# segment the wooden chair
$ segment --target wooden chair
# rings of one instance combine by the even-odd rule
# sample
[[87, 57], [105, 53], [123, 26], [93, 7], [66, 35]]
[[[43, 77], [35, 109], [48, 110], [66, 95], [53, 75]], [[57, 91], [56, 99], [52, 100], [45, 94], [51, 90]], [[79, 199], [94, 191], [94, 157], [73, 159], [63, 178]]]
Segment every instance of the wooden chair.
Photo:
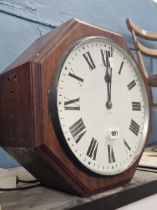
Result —
[[[128, 19], [127, 18], [126, 23], [128, 28], [132, 34], [133, 39], [135, 47], [135, 48], [137, 55], [138, 62], [141, 67], [142, 70], [146, 79], [149, 88], [150, 87], [157, 87], [157, 74], [150, 76], [148, 76], [148, 72], [146, 68], [145, 63], [143, 56], [156, 57], [157, 59], [157, 49], [151, 48], [149, 48], [143, 45], [139, 40], [139, 38], [146, 40], [157, 41], [157, 32], [153, 32], [147, 31], [141, 28], [135, 24], [132, 20]], [[152, 98], [152, 106], [153, 108], [157, 108], [157, 104], [154, 103]]]

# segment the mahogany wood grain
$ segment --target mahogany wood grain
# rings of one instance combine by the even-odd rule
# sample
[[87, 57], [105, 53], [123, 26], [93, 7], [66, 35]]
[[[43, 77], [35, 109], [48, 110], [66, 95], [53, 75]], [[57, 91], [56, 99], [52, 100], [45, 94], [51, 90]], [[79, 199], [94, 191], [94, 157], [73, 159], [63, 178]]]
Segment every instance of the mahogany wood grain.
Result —
[[[49, 112], [49, 93], [52, 89], [53, 79], [58, 66], [67, 49], [77, 41], [88, 36], [102, 36], [111, 39], [125, 49], [135, 62], [136, 63], [128, 47], [120, 35], [116, 33], [90, 25], [75, 19], [72, 19], [65, 23], [52, 32], [39, 39], [18, 58], [10, 65], [0, 77], [0, 92], [1, 96], [0, 101], [0, 108], [1, 112], [0, 123], [0, 145], [38, 179], [44, 184], [64, 191], [83, 196], [91, 195], [92, 194], [121, 185], [129, 181], [133, 177], [140, 157], [126, 172], [113, 176], [95, 176], [90, 174], [83, 170], [72, 161], [66, 153], [63, 147], [60, 143], [58, 139], [57, 131], [52, 122]], [[139, 67], [141, 74], [146, 85], [149, 98], [151, 98], [150, 88], [148, 88], [146, 79], [141, 68]], [[10, 93], [12, 85], [16, 93], [13, 97]], [[16, 79], [8, 83], [8, 78], [12, 78], [13, 75], [16, 75]], [[9, 120], [12, 115], [15, 116], [14, 121]], [[12, 132], [15, 135], [13, 140], [11, 137]], [[150, 127], [147, 135], [146, 142], [150, 131]]]
[[30, 70], [31, 63], [28, 62], [12, 70], [7, 73], [0, 75], [0, 146], [27, 147], [32, 147], [34, 144], [34, 135], [33, 120], [33, 116], [31, 88], [31, 68]]

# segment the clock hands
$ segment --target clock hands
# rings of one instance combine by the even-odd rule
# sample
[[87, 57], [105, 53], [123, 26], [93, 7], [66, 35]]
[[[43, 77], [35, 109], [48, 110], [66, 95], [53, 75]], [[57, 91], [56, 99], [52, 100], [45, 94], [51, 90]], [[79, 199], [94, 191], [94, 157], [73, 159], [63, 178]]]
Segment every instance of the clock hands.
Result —
[[106, 71], [105, 76], [104, 78], [107, 84], [107, 97], [108, 99], [106, 103], [106, 107], [109, 109], [113, 108], [112, 107], [111, 96], [111, 91], [112, 77], [112, 68], [110, 67], [106, 67]]

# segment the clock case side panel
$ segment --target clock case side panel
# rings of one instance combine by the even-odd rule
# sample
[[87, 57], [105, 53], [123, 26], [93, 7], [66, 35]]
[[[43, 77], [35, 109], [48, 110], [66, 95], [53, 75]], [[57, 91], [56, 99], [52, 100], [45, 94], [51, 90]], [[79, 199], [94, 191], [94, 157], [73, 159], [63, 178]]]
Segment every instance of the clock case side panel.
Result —
[[52, 157], [50, 161], [47, 160], [47, 154], [44, 149], [43, 142], [43, 127], [44, 127], [42, 118], [41, 83], [41, 79], [40, 64], [29, 62], [16, 68], [4, 73], [0, 77], [0, 95], [1, 93], [0, 104], [1, 115], [0, 122], [0, 146], [26, 169], [44, 185], [65, 191], [74, 194], [78, 194], [73, 189], [55, 169], [57, 167], [56, 163]]
[[0, 77], [0, 92], [1, 96], [0, 101], [0, 109], [1, 113], [0, 122], [0, 146], [34, 176], [44, 185], [65, 191], [71, 193], [76, 193], [60, 175], [53, 169], [55, 165], [55, 161], [51, 160], [51, 165], [48, 161], [44, 152], [42, 144], [43, 140], [43, 126], [42, 113], [41, 90], [41, 78], [40, 65], [34, 63], [28, 62], [16, 68], [4, 73]]
[[57, 126], [57, 132], [54, 124], [52, 125], [47, 104], [48, 104], [48, 96], [46, 100], [45, 100], [47, 93], [52, 87], [52, 79], [54, 76], [54, 72], [57, 71], [57, 66], [59, 65], [60, 61], [67, 49], [71, 46], [77, 41], [89, 36], [103, 36], [107, 38], [111, 39], [117, 43], [123, 48], [133, 57], [130, 52], [126, 44], [123, 40], [121, 36], [113, 32], [113, 33], [107, 30], [102, 29], [83, 23], [79, 21], [75, 20], [75, 25], [65, 34], [60, 31], [60, 34], [62, 34], [62, 37], [55, 46], [51, 47], [51, 49], [48, 54], [43, 55], [42, 62], [41, 64], [43, 69], [43, 81], [42, 85], [43, 99], [43, 118], [46, 126], [44, 132], [44, 139], [50, 139], [50, 136], [54, 137], [54, 129], [57, 136], [57, 138], [53, 138], [53, 144], [52, 141], [46, 141], [45, 144], [51, 153], [56, 156], [56, 158], [61, 167], [66, 169], [65, 179], [67, 179], [66, 176], [73, 177], [73, 185], [77, 187], [80, 182], [80, 188], [85, 189], [81, 194], [85, 196], [91, 194], [102, 191], [106, 189], [112, 188], [113, 186], [117, 186], [127, 182], [132, 178], [135, 172], [139, 159], [132, 165], [130, 169], [121, 174], [115, 176], [103, 177], [98, 177], [92, 176], [82, 170], [74, 164], [69, 157], [65, 154], [64, 147], [60, 146], [57, 139], [59, 137], [57, 133], [62, 132]]
[[5, 147], [5, 146], [14, 147], [34, 147], [34, 129], [33, 100], [32, 93], [31, 74], [31, 70], [34, 66], [29, 62], [16, 68], [4, 73], [0, 75], [0, 96], [1, 94], [0, 103], [0, 109], [1, 113], [0, 122], [0, 146]]
[[[1, 97], [0, 106], [1, 113], [5, 114], [4, 115], [5, 121], [0, 118], [0, 146], [6, 151], [39, 180], [45, 185], [49, 186], [68, 192], [75, 194], [82, 194], [79, 189], [75, 190], [71, 186], [61, 174], [64, 174], [64, 170], [55, 169], [59, 167], [56, 160], [50, 155], [43, 151], [43, 130], [44, 128], [42, 116], [41, 83], [42, 83], [40, 63], [40, 58], [38, 64], [32, 61], [22, 64], [28, 60], [34, 60], [36, 57], [33, 52], [37, 51], [33, 49], [30, 49], [34, 47], [34, 44], [33, 44], [18, 58], [0, 75], [1, 86], [0, 87], [0, 93], [3, 93], [5, 89], [7, 84], [5, 80], [7, 78], [11, 75], [11, 80], [16, 74], [16, 79], [21, 83], [15, 83], [15, 92], [19, 90], [21, 94], [16, 94], [14, 98], [15, 105], [17, 112], [9, 107], [5, 109], [4, 108], [6, 104], [11, 104], [12, 99], [9, 97]], [[25, 135], [23, 137], [21, 134], [17, 137], [14, 133], [13, 137], [14, 141], [11, 141], [7, 131], [6, 134], [8, 135], [3, 135], [5, 131], [9, 128], [15, 132], [15, 127], [16, 125], [17, 131], [21, 131], [21, 127], [25, 131]], [[71, 20], [64, 24], [66, 28], [65, 33], [71, 28], [73, 24], [73, 20]], [[17, 118], [23, 113], [23, 110], [26, 110], [26, 118], [21, 118], [17, 123]], [[14, 120], [13, 127], [9, 124], [10, 120], [10, 116], [14, 116]], [[52, 37], [56, 34], [51, 32], [51, 33]], [[31, 122], [26, 126], [22, 126], [28, 123], [26, 122]], [[5, 115], [6, 111], [8, 113], [7, 118]], [[62, 29], [62, 25], [57, 31]], [[25, 106], [25, 101], [29, 102]], [[13, 110], [13, 115], [10, 114]], [[29, 115], [32, 115], [30, 120]], [[41, 49], [41, 53], [39, 56], [43, 53]], [[5, 110], [11, 110], [8, 112]], [[31, 131], [29, 136], [29, 130]], [[3, 128], [7, 125], [5, 129]], [[47, 47], [48, 45], [44, 46]]]

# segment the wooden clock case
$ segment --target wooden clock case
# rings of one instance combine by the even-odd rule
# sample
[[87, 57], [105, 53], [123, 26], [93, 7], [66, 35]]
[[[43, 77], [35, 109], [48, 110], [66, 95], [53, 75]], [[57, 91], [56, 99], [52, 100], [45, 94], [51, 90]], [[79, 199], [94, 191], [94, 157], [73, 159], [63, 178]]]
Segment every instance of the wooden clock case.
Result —
[[[134, 175], [140, 156], [138, 159], [128, 170], [118, 175], [98, 177], [85, 172], [85, 171], [76, 166], [70, 158], [65, 154], [64, 149], [59, 143], [49, 112], [49, 92], [51, 87], [53, 75], [59, 64], [67, 49], [77, 41], [88, 36], [103, 36], [113, 40], [121, 46], [133, 58], [126, 44], [119, 34], [90, 25], [75, 19], [71, 19], [59, 27], [38, 39], [0, 75], [0, 146], [12, 156], [44, 185], [68, 192], [74, 194], [85, 196], [92, 194], [121, 185], [129, 181]], [[149, 97], [151, 89], [147, 88]]]

